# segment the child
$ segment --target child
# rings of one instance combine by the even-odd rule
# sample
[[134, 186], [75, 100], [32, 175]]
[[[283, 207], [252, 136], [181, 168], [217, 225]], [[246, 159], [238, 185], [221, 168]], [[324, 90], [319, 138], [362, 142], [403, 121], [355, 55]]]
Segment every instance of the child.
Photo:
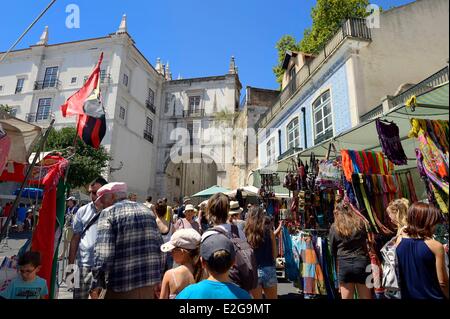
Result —
[[175, 299], [175, 298], [179, 292], [189, 285], [197, 282], [202, 279], [203, 273], [199, 258], [199, 247], [201, 239], [200, 233], [190, 227], [189, 229], [180, 229], [174, 233], [169, 241], [161, 246], [161, 250], [164, 252], [171, 252], [174, 260], [179, 266], [166, 272], [162, 280], [160, 299]]
[[234, 246], [230, 239], [222, 234], [211, 234], [202, 241], [200, 248], [200, 253], [202, 265], [208, 271], [209, 275], [208, 279], [196, 284], [191, 285], [184, 289], [181, 293], [177, 295], [176, 299], [251, 299], [249, 293], [230, 281], [229, 276], [229, 271], [235, 260], [235, 251]]
[[12, 281], [6, 290], [1, 293], [1, 296], [7, 299], [43, 299], [48, 293], [46, 281], [38, 276], [37, 275], [41, 267], [40, 256], [40, 252], [27, 252], [19, 258], [18, 262], [19, 272], [19, 276]]

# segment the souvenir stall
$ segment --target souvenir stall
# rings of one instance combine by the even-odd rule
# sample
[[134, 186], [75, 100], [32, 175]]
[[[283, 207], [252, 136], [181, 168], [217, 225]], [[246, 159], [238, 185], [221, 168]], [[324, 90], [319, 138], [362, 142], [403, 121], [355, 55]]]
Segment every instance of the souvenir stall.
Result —
[[[449, 189], [448, 178], [449, 130], [448, 83], [417, 97], [413, 96], [405, 105], [399, 105], [375, 119], [368, 121], [321, 144], [301, 152], [285, 160], [293, 165], [285, 179], [284, 186], [293, 192], [290, 208], [290, 214], [286, 216], [282, 234], [287, 278], [299, 288], [307, 299], [321, 297], [336, 298], [338, 285], [335, 264], [327, 244], [328, 230], [333, 222], [333, 213], [335, 198], [339, 196], [347, 197], [360, 216], [369, 223], [378, 245], [369, 248], [372, 265], [380, 265], [379, 248], [396, 233], [385, 211], [390, 201], [397, 198], [407, 198], [410, 202], [427, 201], [440, 208], [448, 226], [448, 204]], [[373, 269], [374, 280], [380, 279], [381, 274]], [[382, 287], [375, 282], [375, 292], [382, 292]], [[448, 227], [444, 236], [448, 241]]]

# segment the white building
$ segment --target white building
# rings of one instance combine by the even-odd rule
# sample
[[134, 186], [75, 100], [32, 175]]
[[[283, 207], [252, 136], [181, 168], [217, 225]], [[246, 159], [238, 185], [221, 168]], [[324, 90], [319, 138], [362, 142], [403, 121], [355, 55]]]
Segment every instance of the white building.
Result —
[[[232, 187], [230, 169], [232, 165], [232, 150], [226, 146], [232, 145], [231, 135], [226, 133], [232, 129], [235, 116], [239, 108], [239, 102], [241, 86], [235, 65], [234, 58], [232, 58], [228, 74], [219, 76], [170, 81], [165, 82], [163, 86], [164, 98], [164, 109], [161, 113], [160, 135], [158, 143], [158, 166], [157, 179], [159, 188], [156, 194], [159, 197], [166, 197], [170, 200], [176, 200], [185, 195], [191, 195], [211, 186], [218, 185], [225, 187]], [[183, 140], [177, 141], [184, 136]]]
[[159, 115], [162, 97], [162, 87], [165, 80], [164, 74], [158, 73], [140, 52], [127, 31], [126, 15], [124, 16], [117, 32], [104, 37], [59, 44], [48, 44], [49, 32], [47, 27], [38, 43], [26, 49], [11, 52], [0, 66], [0, 104], [10, 105], [18, 118], [46, 127], [54, 116], [56, 129], [76, 125], [76, 117], [63, 118], [59, 107], [73, 94], [82, 87], [87, 76], [89, 76], [98, 60], [101, 52], [105, 52], [102, 67], [102, 93], [107, 115], [107, 132], [102, 144], [110, 153], [113, 159], [110, 163], [107, 175], [109, 181], [123, 181], [128, 183], [130, 192], [136, 192], [140, 199], [155, 191], [156, 154], [158, 137]]
[[[109, 152], [112, 159], [105, 175], [109, 181], [122, 181], [127, 183], [130, 191], [138, 194], [138, 199], [143, 201], [148, 194], [156, 198], [167, 197], [171, 201], [177, 200], [186, 195], [191, 195], [203, 189], [217, 184], [231, 188], [228, 162], [227, 158], [232, 156], [231, 151], [225, 152], [222, 140], [198, 142], [210, 135], [207, 130], [220, 124], [224, 129], [232, 127], [235, 114], [238, 110], [241, 86], [233, 57], [226, 75], [172, 81], [172, 77], [168, 63], [164, 66], [158, 58], [154, 68], [139, 50], [127, 30], [127, 23], [125, 15], [116, 33], [103, 37], [58, 44], [49, 44], [49, 29], [45, 29], [38, 43], [28, 48], [11, 52], [0, 66], [0, 104], [5, 104], [13, 108], [13, 112], [18, 118], [45, 127], [55, 118], [55, 128], [76, 127], [76, 117], [63, 118], [59, 108], [67, 99], [82, 87], [103, 51], [104, 57], [101, 69], [101, 86], [107, 121], [107, 132], [102, 144]], [[169, 136], [174, 128], [185, 128], [192, 138], [186, 142], [195, 141], [204, 148], [188, 149], [183, 162], [171, 160], [169, 154], [174, 143]], [[217, 112], [228, 116], [227, 120], [215, 121]], [[209, 163], [202, 163], [202, 158], [209, 158]], [[216, 144], [215, 148], [210, 149], [210, 144]]]

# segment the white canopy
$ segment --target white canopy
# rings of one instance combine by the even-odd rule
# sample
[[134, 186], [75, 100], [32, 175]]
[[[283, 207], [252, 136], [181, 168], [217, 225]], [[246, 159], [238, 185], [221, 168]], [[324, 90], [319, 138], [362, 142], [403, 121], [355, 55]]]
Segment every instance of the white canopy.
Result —
[[34, 145], [35, 141], [39, 138], [42, 130], [39, 126], [36, 126], [18, 119], [7, 114], [3, 112], [0, 112], [0, 124], [11, 140], [11, 148], [8, 157], [8, 161], [11, 161], [19, 163], [28, 163], [28, 156], [29, 152]]
[[[259, 190], [257, 187], [249, 185], [250, 186], [239, 187], [238, 189], [241, 189], [243, 197], [255, 196], [258, 196], [258, 192]], [[225, 194], [229, 196], [235, 197], [237, 193], [237, 189], [236, 189]]]

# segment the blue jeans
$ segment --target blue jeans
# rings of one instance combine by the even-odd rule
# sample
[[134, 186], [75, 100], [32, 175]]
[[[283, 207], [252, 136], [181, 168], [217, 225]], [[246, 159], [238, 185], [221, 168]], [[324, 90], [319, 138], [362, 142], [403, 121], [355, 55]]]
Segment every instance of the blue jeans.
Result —
[[269, 266], [267, 267], [258, 267], [258, 285], [263, 287], [264, 288], [270, 288], [276, 286], [278, 283], [277, 277], [276, 270], [275, 266]]

